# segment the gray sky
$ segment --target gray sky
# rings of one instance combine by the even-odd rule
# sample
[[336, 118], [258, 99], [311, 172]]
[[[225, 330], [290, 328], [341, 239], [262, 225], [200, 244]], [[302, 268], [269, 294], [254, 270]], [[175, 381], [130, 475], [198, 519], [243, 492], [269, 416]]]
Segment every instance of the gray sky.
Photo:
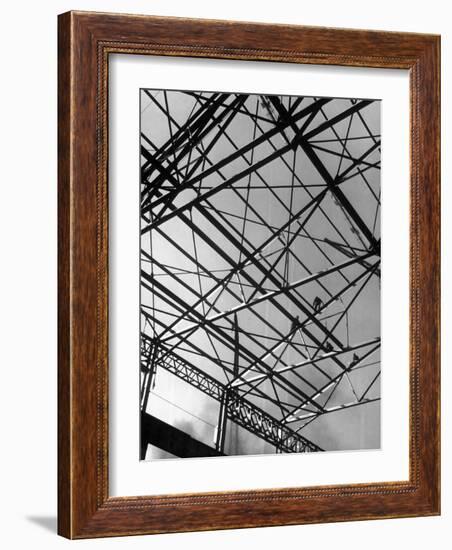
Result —
[[[346, 347], [373, 341], [380, 336], [380, 288], [376, 255], [333, 273], [284, 293], [280, 289], [367, 252], [369, 242], [331, 191], [324, 193], [317, 208], [308, 205], [326, 189], [325, 179], [301, 147], [291, 148], [267, 163], [263, 161], [296, 137], [290, 126], [222, 167], [176, 195], [171, 205], [179, 209], [255, 164], [263, 166], [207, 198], [202, 207], [182, 210], [186, 219], [175, 216], [141, 236], [142, 256], [141, 269], [161, 285], [158, 296], [151, 284], [141, 289], [142, 329], [150, 338], [158, 337], [180, 357], [225, 385], [231, 382], [235, 351], [200, 326], [194, 317], [164, 294], [174, 295], [208, 319], [276, 291], [279, 309], [269, 300], [237, 311], [239, 346], [247, 351], [239, 358], [240, 381], [237, 391], [259, 407], [287, 425], [326, 450], [378, 448], [380, 444], [380, 413], [379, 356], [378, 347], [361, 362], [361, 357], [372, 349], [371, 345], [344, 353], [335, 343], [331, 352], [341, 351], [339, 358], [343, 367], [359, 361], [357, 368], [346, 374], [332, 358], [320, 359], [325, 353], [300, 329], [288, 339], [281, 338], [294, 328], [291, 319], [298, 318], [316, 339], [323, 339], [322, 326], [329, 330], [338, 322], [333, 336]], [[380, 148], [380, 101], [375, 101], [316, 134], [308, 142], [332, 179], [345, 173], [339, 188], [377, 241], [380, 237]], [[225, 130], [216, 124], [197, 146], [174, 162], [183, 147], [159, 161], [170, 167], [179, 184], [195, 177], [276, 126], [279, 116], [269, 100], [250, 94]], [[157, 365], [157, 372], [146, 411], [213, 447], [220, 403]], [[141, 91], [141, 132], [149, 139], [140, 143], [154, 155], [212, 94], [206, 92], [197, 98], [183, 92]], [[228, 421], [225, 454], [258, 454], [275, 452], [275, 446]], [[303, 130], [306, 134], [358, 103], [348, 99], [334, 99], [326, 103]], [[317, 296], [323, 305], [348, 285], [349, 289], [314, 316], [318, 325], [309, 321], [298, 303], [311, 310]], [[281, 388], [246, 356], [246, 352], [260, 357], [271, 372], [285, 369]], [[269, 266], [272, 276], [266, 278], [252, 262], [247, 261], [237, 242], [250, 252], [260, 249], [259, 260]], [[315, 416], [316, 409], [283, 387], [287, 383], [332, 412]], [[222, 332], [234, 336], [233, 316], [229, 315], [213, 322]], [[304, 98], [294, 110], [295, 114], [315, 103], [315, 98]], [[284, 108], [290, 111], [297, 98], [278, 96]], [[170, 193], [174, 187], [167, 179], [160, 184], [160, 196]], [[201, 162], [192, 175], [189, 171], [207, 148], [209, 162]], [[168, 454], [152, 447], [146, 458], [164, 458]], [[142, 218], [142, 228], [150, 224], [162, 206], [153, 209], [152, 216]], [[339, 411], [334, 408], [356, 403], [367, 389], [364, 403]], [[317, 362], [290, 370], [286, 368], [307, 361], [316, 353]], [[287, 417], [275, 401], [296, 412]], [[233, 273], [230, 259], [244, 268]], [[161, 173], [154, 169], [147, 180], [151, 182]], [[218, 226], [225, 227], [234, 240], [224, 235]], [[299, 129], [308, 118], [302, 116], [296, 125]], [[224, 102], [228, 104], [237, 97], [233, 94]], [[261, 281], [258, 291], [252, 281]], [[207, 242], [210, 238], [221, 252]], [[364, 267], [375, 266], [371, 274]], [[204, 350], [204, 357], [194, 350]], [[290, 241], [289, 251], [283, 248]]]

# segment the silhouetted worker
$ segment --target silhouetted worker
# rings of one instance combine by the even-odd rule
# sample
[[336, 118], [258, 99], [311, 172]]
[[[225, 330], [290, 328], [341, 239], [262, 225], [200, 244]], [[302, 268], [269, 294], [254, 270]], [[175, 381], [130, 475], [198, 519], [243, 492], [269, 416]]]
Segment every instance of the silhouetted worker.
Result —
[[360, 358], [359, 357], [355, 352], [353, 355], [352, 361], [351, 361], [349, 366], [352, 367], [357, 364]]
[[315, 312], [317, 313], [320, 311], [323, 304], [322, 299], [321, 301], [320, 297], [316, 296], [313, 303], [313, 307]]
[[296, 316], [292, 323], [291, 331], [294, 331], [299, 325], [299, 318], [300, 317]]
[[333, 348], [332, 344], [328, 341], [327, 341], [324, 346], [325, 350], [328, 351], [328, 352], [333, 350]]

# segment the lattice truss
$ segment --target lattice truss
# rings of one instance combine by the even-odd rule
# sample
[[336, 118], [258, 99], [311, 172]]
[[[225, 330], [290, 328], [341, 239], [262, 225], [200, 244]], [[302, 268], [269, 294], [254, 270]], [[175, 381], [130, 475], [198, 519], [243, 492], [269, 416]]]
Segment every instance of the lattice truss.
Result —
[[[162, 417], [225, 454], [272, 452], [299, 452], [379, 445], [379, 427], [371, 442], [363, 443], [363, 434], [351, 434], [363, 419], [370, 425], [379, 426], [380, 370], [380, 102], [369, 100], [151, 90], [141, 90], [141, 408]], [[190, 422], [167, 410], [171, 408], [189, 413]]]

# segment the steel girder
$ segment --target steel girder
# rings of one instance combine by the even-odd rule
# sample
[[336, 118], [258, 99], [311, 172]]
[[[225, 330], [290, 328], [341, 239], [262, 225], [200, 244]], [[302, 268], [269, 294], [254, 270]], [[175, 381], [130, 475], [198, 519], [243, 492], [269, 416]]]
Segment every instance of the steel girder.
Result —
[[373, 303], [378, 316], [380, 265], [380, 156], [380, 140], [376, 101], [364, 100], [142, 90], [142, 108], [151, 124], [142, 123], [141, 156], [142, 409], [146, 412], [159, 367], [225, 405], [226, 417], [284, 452], [302, 452], [322, 449], [300, 432], [323, 416], [379, 401], [379, 332], [374, 321], [360, 327], [359, 315], [368, 316], [364, 309]]

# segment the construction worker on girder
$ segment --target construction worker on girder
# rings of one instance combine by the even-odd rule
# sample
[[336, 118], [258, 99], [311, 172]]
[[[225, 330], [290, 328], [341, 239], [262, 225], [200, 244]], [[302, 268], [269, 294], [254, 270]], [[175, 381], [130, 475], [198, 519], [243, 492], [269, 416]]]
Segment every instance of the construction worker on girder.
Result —
[[316, 296], [313, 303], [313, 308], [315, 313], [321, 312], [320, 311], [323, 305], [323, 303], [320, 297]]

